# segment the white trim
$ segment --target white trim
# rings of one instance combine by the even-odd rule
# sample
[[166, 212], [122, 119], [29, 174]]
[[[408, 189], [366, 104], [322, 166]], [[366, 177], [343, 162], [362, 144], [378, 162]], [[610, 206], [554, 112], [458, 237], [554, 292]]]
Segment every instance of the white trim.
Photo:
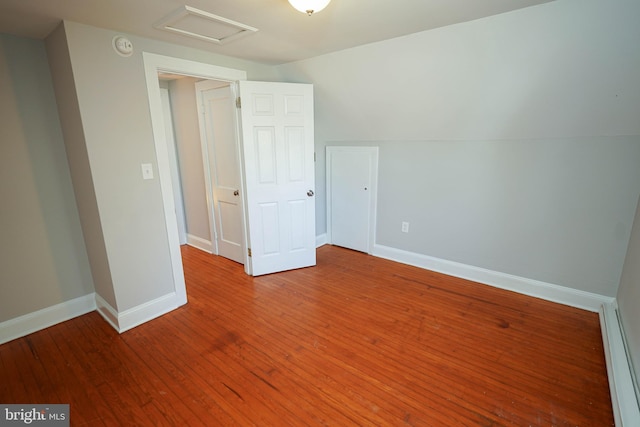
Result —
[[495, 271], [397, 249], [375, 244], [373, 255], [395, 261], [477, 282], [558, 303], [595, 312], [599, 312], [601, 305], [613, 303], [614, 298], [535, 280]]
[[12, 319], [0, 323], [0, 344], [2, 344], [38, 331], [54, 325], [91, 312], [96, 309], [94, 293], [83, 296]]
[[187, 244], [203, 251], [213, 254], [213, 245], [211, 241], [195, 236], [191, 234], [187, 234]]
[[600, 316], [602, 335], [612, 403], [614, 413], [615, 425], [619, 427], [628, 427], [640, 425], [640, 409], [633, 382], [631, 367], [625, 349], [622, 331], [615, 303], [609, 303], [602, 306], [599, 312]]
[[121, 333], [133, 328], [153, 319], [161, 316], [177, 308], [182, 305], [178, 296], [176, 293], [171, 293], [156, 299], [124, 311], [120, 313], [109, 304], [102, 298], [96, 294], [95, 299], [97, 310], [106, 321], [117, 331]]
[[157, 87], [157, 74], [159, 71], [200, 78], [207, 79], [230, 81], [246, 80], [247, 76], [246, 71], [228, 68], [200, 62], [180, 58], [165, 56], [147, 52], [143, 52], [143, 58], [145, 66], [145, 72], [150, 69], [152, 81], [155, 79], [155, 83]]
[[117, 310], [104, 300], [99, 294], [95, 294], [96, 311], [117, 331], [119, 331], [118, 322], [118, 315]]
[[325, 234], [317, 235], [316, 238], [316, 248], [320, 247], [328, 243], [327, 237], [327, 233], [323, 233]]
[[119, 333], [121, 333], [133, 328], [153, 319], [161, 316], [177, 308], [182, 305], [176, 293], [171, 293], [124, 311], [118, 314]]
[[160, 55], [147, 52], [143, 52], [143, 59], [156, 156], [158, 176], [160, 183], [169, 249], [173, 278], [175, 294], [179, 305], [186, 304], [187, 296], [180, 247], [177, 221], [174, 202], [168, 151], [165, 134], [163, 113], [158, 80], [158, 72], [166, 72], [204, 78], [232, 81], [242, 80], [246, 79], [246, 71], [238, 70], [188, 60]]

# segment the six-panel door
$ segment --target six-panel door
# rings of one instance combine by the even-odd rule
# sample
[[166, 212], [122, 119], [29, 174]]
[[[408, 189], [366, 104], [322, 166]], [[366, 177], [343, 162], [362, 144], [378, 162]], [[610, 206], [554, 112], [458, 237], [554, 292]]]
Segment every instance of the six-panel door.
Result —
[[247, 208], [248, 212], [252, 270], [253, 276], [315, 265], [316, 261], [315, 244], [315, 208], [313, 114], [313, 85], [240, 81], [239, 91], [242, 102], [241, 121]]

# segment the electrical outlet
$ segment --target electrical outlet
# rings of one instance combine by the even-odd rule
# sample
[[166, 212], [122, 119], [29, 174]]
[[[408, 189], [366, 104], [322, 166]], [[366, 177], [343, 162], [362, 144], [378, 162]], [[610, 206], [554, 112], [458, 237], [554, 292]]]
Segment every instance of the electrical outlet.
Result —
[[408, 233], [409, 231], [409, 222], [402, 222], [401, 231], [404, 233]]

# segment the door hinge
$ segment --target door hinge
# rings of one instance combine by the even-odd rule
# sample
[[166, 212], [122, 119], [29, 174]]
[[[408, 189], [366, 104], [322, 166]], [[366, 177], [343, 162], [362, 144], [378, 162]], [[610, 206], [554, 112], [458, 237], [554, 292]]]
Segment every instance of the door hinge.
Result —
[[252, 257], [252, 252], [251, 248], [248, 248], [248, 257]]
[[236, 99], [236, 106], [237, 108], [241, 108], [241, 99], [242, 98], [238, 97]]

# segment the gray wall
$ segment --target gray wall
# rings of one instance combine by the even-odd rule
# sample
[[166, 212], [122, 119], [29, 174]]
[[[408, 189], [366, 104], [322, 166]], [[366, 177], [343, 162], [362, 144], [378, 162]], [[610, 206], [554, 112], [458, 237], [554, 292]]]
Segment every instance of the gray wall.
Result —
[[71, 181], [44, 43], [37, 41], [0, 34], [0, 201], [0, 297], [0, 323], [7, 320], [93, 293], [93, 285]]
[[[326, 232], [324, 150], [327, 145], [372, 145], [380, 147], [377, 244], [609, 296], [616, 296], [640, 187], [640, 50], [636, 47], [640, 36], [640, 1], [560, 0], [518, 11], [355, 48], [277, 67], [284, 80], [314, 83], [316, 108], [317, 194], [317, 235]], [[410, 221], [410, 234], [400, 233], [401, 221]]]
[[182, 78], [170, 82], [169, 86], [174, 122], [174, 128], [182, 178], [183, 194], [188, 234], [211, 242], [211, 235], [207, 205], [204, 171], [196, 100], [195, 83], [198, 79], [192, 78]]
[[95, 292], [115, 308], [117, 307], [110, 269], [106, 252], [105, 240], [102, 230], [93, 179], [88, 158], [88, 154], [73, 75], [66, 36], [63, 26], [59, 26], [46, 40], [47, 54], [51, 70], [59, 116], [61, 122], [68, 161], [85, 243], [94, 281]]
[[[108, 264], [109, 272], [93, 270], [96, 282], [112, 282], [115, 302], [105, 299], [121, 312], [171, 293], [174, 289], [166, 228], [157, 169], [142, 55], [143, 51], [245, 70], [252, 79], [269, 79], [275, 77], [272, 68], [196, 50], [129, 35], [135, 50], [131, 57], [120, 57], [112, 49], [112, 39], [119, 33], [65, 21], [62, 30], [66, 39], [69, 59], [86, 148], [87, 162], [80, 165], [89, 165], [98, 213], [91, 213], [85, 234], [95, 233], [99, 225], [104, 238], [105, 256], [93, 251], [100, 265]], [[152, 180], [142, 180], [140, 163], [151, 163], [157, 177]], [[49, 50], [54, 62], [62, 53]], [[55, 73], [55, 79], [64, 80], [62, 74]]]
[[626, 340], [637, 380], [640, 380], [639, 372], [640, 366], [640, 312], [638, 309], [640, 306], [640, 200], [639, 200], [632, 232], [624, 266], [620, 285], [617, 296], [620, 317], [622, 322]]

